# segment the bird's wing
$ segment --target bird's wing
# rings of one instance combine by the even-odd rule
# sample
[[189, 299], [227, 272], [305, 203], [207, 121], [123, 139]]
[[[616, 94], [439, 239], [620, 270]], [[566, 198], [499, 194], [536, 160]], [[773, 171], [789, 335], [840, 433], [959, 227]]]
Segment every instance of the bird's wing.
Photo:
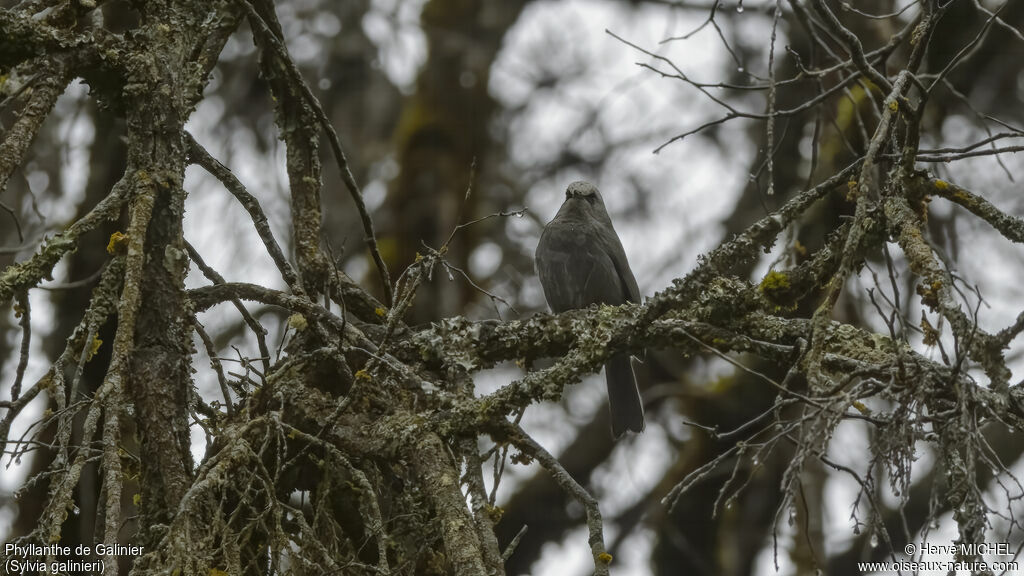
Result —
[[627, 301], [627, 296], [616, 264], [611, 255], [598, 237], [583, 234], [560, 221], [548, 225], [542, 233], [536, 254], [535, 263], [548, 304], [554, 312], [585, 307], [595, 303], [617, 304]]
[[626, 301], [636, 303], [641, 303], [641, 298], [637, 282], [628, 262], [627, 258], [621, 243], [613, 228], [611, 235], [602, 235], [603, 248], [613, 264], [621, 285]]

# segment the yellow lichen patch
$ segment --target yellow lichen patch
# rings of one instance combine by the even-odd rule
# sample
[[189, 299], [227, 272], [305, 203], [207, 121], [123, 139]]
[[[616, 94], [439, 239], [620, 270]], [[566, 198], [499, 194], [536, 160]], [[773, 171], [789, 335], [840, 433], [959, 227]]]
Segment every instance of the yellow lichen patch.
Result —
[[385, 308], [381, 307], [377, 307], [375, 310], [375, 314], [379, 317], [383, 317], [387, 315], [387, 311]]
[[597, 559], [603, 564], [608, 565], [613, 561], [613, 556], [606, 552], [598, 555]]
[[127, 251], [128, 236], [118, 231], [113, 233], [110, 237], [106, 250], [110, 255], [121, 254]]
[[775, 313], [782, 313], [794, 310], [796, 308], [798, 296], [793, 290], [790, 275], [784, 272], [772, 270], [767, 273], [758, 286], [758, 290], [765, 299], [774, 306]]
[[949, 184], [945, 181], [940, 179], [936, 179], [934, 182], [934, 187], [937, 189], [941, 190], [945, 190], [949, 188]]
[[964, 204], [972, 204], [973, 200], [971, 196], [965, 192], [960, 190], [955, 190], [952, 196], [953, 199], [959, 203]]
[[916, 285], [915, 292], [920, 296], [923, 304], [933, 311], [939, 307], [939, 293], [942, 287], [942, 283], [940, 281], [936, 280], [927, 285], [923, 284]]
[[865, 415], [870, 415], [871, 411], [868, 407], [858, 400], [854, 400], [850, 405], [860, 412]]
[[86, 360], [87, 361], [91, 360], [99, 350], [101, 348], [103, 341], [97, 337], [95, 337], [90, 344], [90, 348]]
[[767, 292], [772, 292], [782, 290], [787, 290], [791, 287], [788, 275], [782, 272], [774, 271], [769, 271], [760, 283], [759, 289], [762, 293]]
[[896, 100], [892, 100], [888, 103], [888, 107], [890, 111], [894, 112], [898, 111], [899, 107], [899, 105], [897, 101]]
[[354, 375], [357, 380], [361, 380], [370, 381], [371, 377], [369, 373], [364, 369], [359, 369]]
[[498, 506], [487, 506], [486, 511], [488, 516], [491, 520], [495, 524], [499, 522], [503, 516], [505, 511], [502, 507]]
[[930, 322], [922, 311], [920, 326], [923, 332], [923, 343], [927, 346], [933, 346], [937, 344], [939, 339], [939, 333]]
[[910, 44], [915, 47], [921, 40], [924, 35], [925, 30], [927, 30], [928, 26], [928, 22], [923, 21], [916, 26], [912, 33]]
[[308, 326], [308, 322], [304, 316], [300, 313], [297, 313], [290, 315], [287, 321], [288, 326], [297, 331], [301, 331], [305, 330]]
[[785, 296], [791, 288], [791, 284], [789, 276], [785, 273], [773, 270], [768, 272], [762, 280], [758, 289], [765, 297], [774, 302], [777, 302]]
[[923, 224], [928, 224], [928, 206], [931, 200], [931, 195], [925, 195], [922, 197], [911, 202], [911, 205], [915, 213], [921, 220]]

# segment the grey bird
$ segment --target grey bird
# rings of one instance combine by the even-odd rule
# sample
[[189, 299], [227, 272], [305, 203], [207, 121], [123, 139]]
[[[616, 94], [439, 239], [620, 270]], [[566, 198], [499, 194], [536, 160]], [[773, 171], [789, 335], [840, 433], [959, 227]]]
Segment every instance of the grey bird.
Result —
[[[559, 313], [567, 310], [585, 308], [593, 304], [619, 305], [628, 302], [640, 303], [639, 289], [600, 193], [594, 184], [578, 180], [567, 187], [564, 202], [555, 217], [545, 226], [536, 249], [535, 263], [547, 303], [553, 312]], [[643, 408], [629, 354], [618, 354], [611, 357], [605, 366], [612, 434], [617, 439], [627, 431], [642, 432], [645, 426]]]

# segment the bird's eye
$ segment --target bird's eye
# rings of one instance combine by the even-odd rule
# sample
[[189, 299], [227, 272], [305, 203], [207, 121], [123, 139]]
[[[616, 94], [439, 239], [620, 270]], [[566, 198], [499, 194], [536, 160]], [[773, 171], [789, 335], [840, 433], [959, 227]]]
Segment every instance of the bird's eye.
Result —
[[584, 197], [589, 204], [594, 204], [597, 197], [593, 194], [586, 194]]

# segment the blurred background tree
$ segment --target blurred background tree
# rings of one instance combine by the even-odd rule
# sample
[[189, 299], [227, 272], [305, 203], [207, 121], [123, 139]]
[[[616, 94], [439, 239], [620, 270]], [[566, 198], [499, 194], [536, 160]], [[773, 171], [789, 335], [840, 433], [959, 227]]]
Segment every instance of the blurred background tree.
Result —
[[[856, 561], [898, 558], [907, 542], [1006, 541], [1019, 551], [1019, 381], [1021, 312], [1021, 201], [1016, 191], [1024, 52], [1024, 6], [979, 0], [831, 2], [415, 0], [168, 2], [6, 0], [0, 5], [0, 297], [9, 311], [0, 316], [0, 439], [4, 447], [0, 535], [22, 543], [134, 542], [146, 546], [139, 574], [175, 567], [185, 573], [472, 573], [481, 566], [510, 574], [585, 573], [607, 570], [640, 574], [860, 574]], [[533, 314], [546, 310], [531, 260], [541, 226], [555, 213], [566, 184], [581, 178], [601, 187], [649, 306], [617, 312], [608, 326], [598, 311], [570, 314], [571, 325]], [[562, 387], [602, 364], [584, 335], [647, 355], [642, 381], [648, 432], [613, 444], [599, 385]], [[600, 501], [604, 523], [598, 523], [562, 471]], [[133, 557], [106, 558], [127, 572]]]

